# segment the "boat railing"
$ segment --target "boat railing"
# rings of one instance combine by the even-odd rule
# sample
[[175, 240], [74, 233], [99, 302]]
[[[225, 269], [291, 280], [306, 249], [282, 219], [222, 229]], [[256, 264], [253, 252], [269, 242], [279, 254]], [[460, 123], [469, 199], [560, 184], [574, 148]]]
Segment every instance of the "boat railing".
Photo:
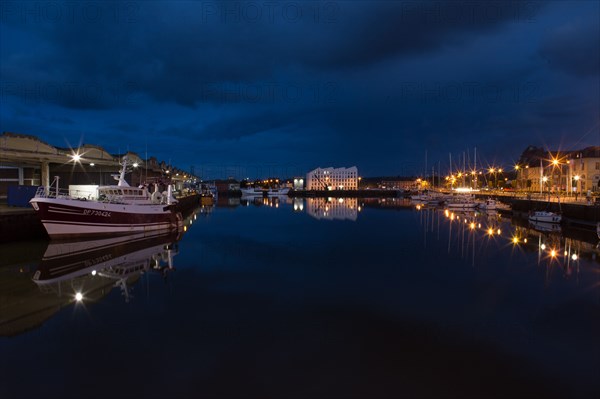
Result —
[[83, 201], [90, 200], [105, 203], [125, 203], [123, 196], [117, 195], [103, 195], [98, 198], [93, 198], [89, 191], [73, 190], [57, 188], [53, 186], [47, 187], [42, 186], [38, 188], [34, 198], [48, 198]]

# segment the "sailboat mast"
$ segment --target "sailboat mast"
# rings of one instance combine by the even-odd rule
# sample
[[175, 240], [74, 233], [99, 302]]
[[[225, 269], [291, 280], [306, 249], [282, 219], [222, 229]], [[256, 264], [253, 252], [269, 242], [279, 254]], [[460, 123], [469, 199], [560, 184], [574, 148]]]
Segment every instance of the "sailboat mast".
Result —
[[477, 189], [477, 163], [476, 150], [476, 146], [474, 149], [474, 167], [475, 177], [474, 179], [475, 183], [475, 187], [473, 188]]
[[464, 188], [466, 184], [465, 181], [466, 175], [465, 177], [466, 169], [466, 158], [464, 150], [463, 153], [463, 180], [462, 185]]

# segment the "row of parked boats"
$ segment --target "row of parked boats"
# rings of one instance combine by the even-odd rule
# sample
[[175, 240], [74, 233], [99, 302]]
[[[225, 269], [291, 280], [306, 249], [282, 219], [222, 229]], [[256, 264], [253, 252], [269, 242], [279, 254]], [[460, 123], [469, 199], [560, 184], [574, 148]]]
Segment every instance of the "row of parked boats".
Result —
[[496, 200], [489, 198], [483, 200], [474, 198], [473, 196], [461, 195], [451, 195], [440, 193], [425, 193], [411, 196], [411, 200], [422, 204], [434, 206], [443, 206], [448, 209], [455, 210], [472, 210], [476, 209], [490, 211], [505, 207], [509, 208], [508, 206], [497, 202]]
[[[500, 210], [510, 210], [510, 206], [497, 201], [491, 198], [483, 199], [478, 199], [469, 195], [453, 195], [434, 192], [430, 192], [411, 196], [411, 200], [425, 205], [434, 206], [442, 206], [450, 210], [460, 210], [464, 211], [473, 210], [491, 211]], [[532, 222], [543, 223], [559, 224], [563, 221], [560, 213], [545, 211], [533, 211], [528, 215], [528, 219]]]

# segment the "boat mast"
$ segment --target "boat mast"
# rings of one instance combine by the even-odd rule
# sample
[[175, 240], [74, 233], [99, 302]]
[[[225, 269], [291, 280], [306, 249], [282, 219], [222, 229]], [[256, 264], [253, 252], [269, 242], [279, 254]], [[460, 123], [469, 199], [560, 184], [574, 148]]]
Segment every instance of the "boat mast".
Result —
[[466, 175], [465, 177], [466, 171], [466, 160], [465, 153], [463, 150], [463, 180], [462, 185], [464, 188], [466, 184], [465, 181]]
[[540, 194], [542, 197], [543, 193], [543, 167], [542, 160], [540, 157]]
[[449, 153], [449, 157], [450, 171], [450, 176], [451, 190], [452, 192], [452, 166], [451, 153]]

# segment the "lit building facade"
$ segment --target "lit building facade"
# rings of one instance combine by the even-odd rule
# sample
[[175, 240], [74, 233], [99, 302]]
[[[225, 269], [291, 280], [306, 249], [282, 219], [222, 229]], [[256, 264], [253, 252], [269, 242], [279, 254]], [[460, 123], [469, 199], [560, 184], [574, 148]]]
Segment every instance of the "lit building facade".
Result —
[[318, 168], [312, 171], [308, 172], [306, 179], [306, 190], [358, 190], [358, 169], [354, 166], [349, 168]]
[[600, 191], [600, 146], [593, 147], [588, 147], [580, 151], [574, 151], [568, 161], [570, 180], [569, 178], [570, 190], [571, 191], [585, 194], [588, 190], [594, 192]]

